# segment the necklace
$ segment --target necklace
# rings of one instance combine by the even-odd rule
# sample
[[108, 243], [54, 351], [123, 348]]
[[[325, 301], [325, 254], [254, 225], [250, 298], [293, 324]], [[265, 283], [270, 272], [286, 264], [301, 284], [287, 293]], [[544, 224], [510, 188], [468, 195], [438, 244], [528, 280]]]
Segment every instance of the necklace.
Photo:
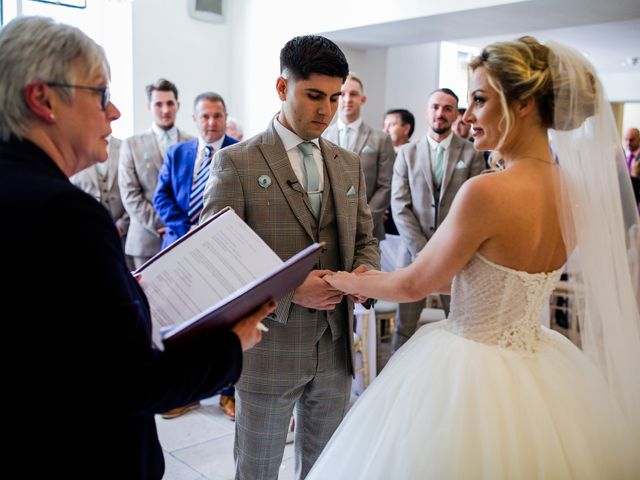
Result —
[[544, 159], [539, 157], [529, 156], [521, 156], [523, 157], [519, 157], [518, 160], [525, 159], [531, 159], [550, 165], [555, 165], [555, 161], [552, 161], [550, 162]]

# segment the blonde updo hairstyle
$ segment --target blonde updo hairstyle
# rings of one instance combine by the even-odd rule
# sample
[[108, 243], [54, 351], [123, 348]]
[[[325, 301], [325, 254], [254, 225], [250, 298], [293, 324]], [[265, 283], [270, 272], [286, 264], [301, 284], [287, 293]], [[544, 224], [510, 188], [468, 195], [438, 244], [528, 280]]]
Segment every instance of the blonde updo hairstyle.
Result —
[[[485, 67], [488, 82], [498, 94], [502, 112], [502, 118], [499, 125], [502, 131], [496, 150], [503, 146], [506, 139], [515, 124], [515, 116], [510, 104], [516, 101], [523, 101], [532, 97], [536, 100], [537, 109], [542, 126], [550, 129], [553, 125], [554, 106], [553, 91], [553, 84], [549, 67], [549, 49], [530, 36], [525, 36], [513, 41], [499, 42], [491, 44], [484, 48], [480, 55], [472, 59], [468, 68], [473, 71], [480, 67]], [[490, 161], [492, 168], [501, 168], [501, 160], [495, 151], [491, 155]]]
[[[562, 65], [549, 48], [530, 36], [525, 36], [513, 41], [499, 42], [486, 46], [480, 55], [472, 59], [469, 65], [470, 72], [483, 66], [487, 73], [488, 84], [498, 92], [502, 113], [502, 118], [499, 125], [503, 132], [495, 149], [500, 149], [514, 126], [515, 118], [511, 105], [517, 101], [523, 101], [531, 98], [535, 99], [539, 118], [542, 126], [559, 130], [572, 130], [578, 127], [596, 111], [598, 86], [596, 78], [590, 66], [576, 71]], [[498, 169], [503, 167], [499, 153], [494, 150], [490, 159], [491, 166]]]

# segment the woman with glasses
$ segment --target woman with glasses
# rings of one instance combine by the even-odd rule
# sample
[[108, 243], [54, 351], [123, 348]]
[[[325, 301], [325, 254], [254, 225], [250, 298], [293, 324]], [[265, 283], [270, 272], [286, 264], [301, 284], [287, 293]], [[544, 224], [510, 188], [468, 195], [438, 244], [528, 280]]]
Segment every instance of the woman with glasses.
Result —
[[103, 49], [76, 28], [38, 17], [21, 17], [0, 30], [0, 217], [5, 225], [0, 241], [5, 289], [0, 290], [5, 341], [2, 350], [4, 396], [10, 407], [3, 421], [3, 432], [10, 444], [5, 449], [6, 468], [32, 478], [120, 478], [161, 479], [165, 464], [155, 428], [154, 414], [207, 397], [239, 379], [243, 352], [261, 340], [255, 324], [275, 307], [268, 304], [230, 330], [201, 335], [189, 348], [159, 351], [152, 347], [149, 305], [141, 289], [127, 268], [119, 236], [107, 211], [90, 196], [71, 185], [68, 177], [106, 158], [111, 125], [121, 114], [109, 98], [109, 68]]

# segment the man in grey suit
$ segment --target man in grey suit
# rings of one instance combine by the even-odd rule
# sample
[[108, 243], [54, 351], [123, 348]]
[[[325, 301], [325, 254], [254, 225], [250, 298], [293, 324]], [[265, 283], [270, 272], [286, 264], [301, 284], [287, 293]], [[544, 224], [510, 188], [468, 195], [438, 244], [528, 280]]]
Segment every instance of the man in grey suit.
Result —
[[358, 156], [319, 137], [335, 115], [341, 86], [348, 73], [348, 64], [342, 52], [334, 43], [321, 36], [301, 36], [288, 41], [280, 53], [280, 74], [275, 85], [282, 109], [263, 133], [218, 152], [214, 156], [205, 196], [202, 222], [227, 205], [231, 206], [282, 259], [286, 260], [313, 242], [324, 242], [325, 247], [316, 269], [311, 272], [301, 286], [280, 299], [275, 315], [264, 323], [269, 327], [260, 345], [245, 354], [242, 375], [236, 386], [236, 434], [235, 438], [236, 478], [246, 480], [277, 479], [291, 415], [295, 406], [295, 478], [304, 479], [347, 410], [353, 373], [353, 300], [331, 287], [321, 278], [332, 270], [362, 271], [379, 266], [377, 242], [372, 233], [372, 220], [366, 200], [366, 188]]
[[[400, 147], [394, 166], [391, 205], [396, 226], [406, 250], [404, 258], [399, 267], [407, 266], [413, 261], [446, 217], [456, 194], [466, 180], [481, 173], [485, 167], [483, 154], [474, 150], [472, 143], [458, 137], [452, 130], [452, 125], [458, 114], [458, 97], [448, 87], [434, 91], [430, 96], [427, 109], [428, 133], [419, 140]], [[392, 342], [393, 352], [402, 346], [415, 331], [418, 320], [426, 302], [422, 300], [399, 305]], [[449, 296], [442, 295], [441, 300], [448, 316]]]
[[[118, 171], [119, 157], [122, 141], [110, 135], [108, 149], [108, 158], [106, 162], [96, 164], [70, 177], [70, 181], [76, 186], [98, 200], [109, 212], [114, 221], [118, 232], [123, 242], [125, 241], [129, 226], [129, 216], [124, 207], [121, 198], [118, 182]], [[133, 261], [128, 255], [126, 259], [129, 268], [133, 268]]]
[[156, 189], [158, 177], [166, 150], [172, 144], [189, 140], [193, 137], [175, 127], [175, 119], [180, 105], [178, 101], [178, 90], [173, 83], [165, 79], [160, 79], [146, 87], [148, 102], [148, 108], [153, 118], [153, 122], [150, 129], [143, 133], [135, 135], [124, 140], [121, 150], [118, 180], [123, 203], [130, 217], [130, 224], [125, 246], [125, 253], [133, 257], [135, 268], [139, 267], [160, 250], [165, 227], [153, 208], [152, 199]]
[[360, 157], [365, 178], [367, 193], [367, 199], [374, 222], [374, 235], [380, 241], [385, 238], [384, 221], [384, 213], [389, 208], [391, 183], [395, 154], [390, 136], [381, 130], [373, 129], [362, 121], [361, 114], [361, 108], [366, 102], [362, 80], [351, 71], [341, 89], [338, 121], [328, 127], [322, 136], [344, 148], [357, 153]]

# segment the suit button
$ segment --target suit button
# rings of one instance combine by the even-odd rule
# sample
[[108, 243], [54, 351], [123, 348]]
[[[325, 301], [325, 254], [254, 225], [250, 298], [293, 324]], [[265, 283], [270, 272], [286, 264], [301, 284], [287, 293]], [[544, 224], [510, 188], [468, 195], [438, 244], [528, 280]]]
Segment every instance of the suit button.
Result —
[[430, 231], [434, 231], [436, 229], [433, 227], [434, 226], [430, 227]]
[[431, 204], [431, 207], [434, 208], [435, 208], [436, 205], [435, 204]]

